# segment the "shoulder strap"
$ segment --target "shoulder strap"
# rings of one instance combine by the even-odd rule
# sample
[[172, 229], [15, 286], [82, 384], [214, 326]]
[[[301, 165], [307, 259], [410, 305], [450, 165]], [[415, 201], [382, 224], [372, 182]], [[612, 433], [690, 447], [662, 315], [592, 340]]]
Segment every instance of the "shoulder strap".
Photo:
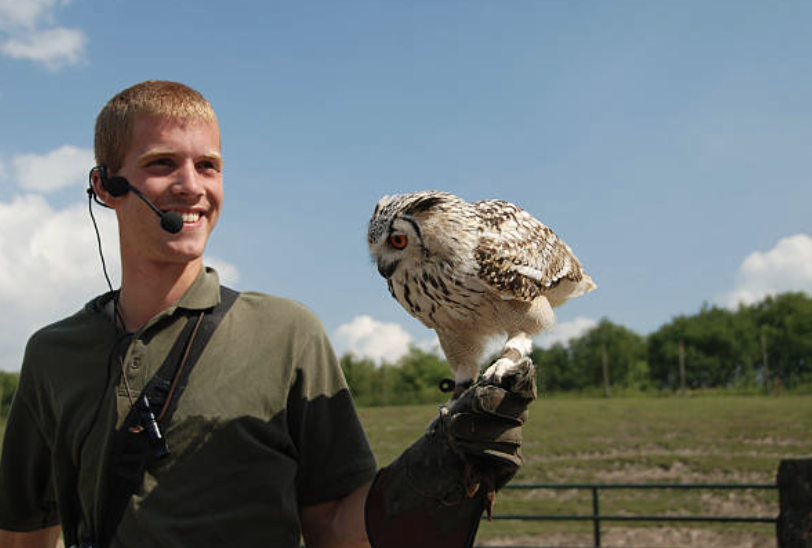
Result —
[[[162, 424], [168, 424], [187, 383], [191, 371], [220, 322], [237, 299], [239, 293], [224, 286], [220, 286], [221, 299], [219, 304], [201, 317], [199, 321], [190, 318], [161, 367], [142, 392], [149, 400], [151, 414], [160, 415]], [[115, 432], [108, 463], [107, 490], [103, 508], [104, 522], [99, 525], [98, 546], [108, 546], [128, 505], [130, 498], [141, 486], [144, 472], [154, 456], [149, 435], [144, 432], [133, 434], [131, 428], [140, 424], [145, 410], [136, 405], [129, 413], [120, 429]], [[185, 355], [184, 366], [181, 371], [176, 371]]]
[[[208, 312], [204, 313], [197, 322], [190, 318], [161, 366], [142, 392], [147, 396], [152, 410], [159, 422], [168, 423], [177, 406], [177, 403], [186, 387], [190, 373], [222, 319], [237, 299], [240, 293], [221, 285], [220, 290], [221, 298], [220, 303]], [[138, 417], [129, 417], [136, 419], [136, 425]]]

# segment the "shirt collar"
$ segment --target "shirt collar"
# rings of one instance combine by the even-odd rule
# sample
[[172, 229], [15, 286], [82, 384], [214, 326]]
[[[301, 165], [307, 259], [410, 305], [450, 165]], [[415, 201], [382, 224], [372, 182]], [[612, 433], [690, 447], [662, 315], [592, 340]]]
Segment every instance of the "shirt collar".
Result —
[[[188, 290], [182, 295], [180, 299], [171, 305], [158, 316], [161, 317], [172, 316], [179, 309], [198, 311], [214, 308], [220, 301], [220, 289], [219, 277], [216, 271], [210, 267], [204, 267]], [[86, 306], [88, 310], [98, 313], [104, 312], [105, 308], [117, 292], [108, 292], [90, 301]]]
[[177, 302], [170, 306], [167, 312], [172, 315], [177, 308], [191, 310], [205, 310], [215, 307], [220, 301], [220, 289], [219, 277], [216, 271], [210, 267], [204, 267], [192, 285], [186, 292]]

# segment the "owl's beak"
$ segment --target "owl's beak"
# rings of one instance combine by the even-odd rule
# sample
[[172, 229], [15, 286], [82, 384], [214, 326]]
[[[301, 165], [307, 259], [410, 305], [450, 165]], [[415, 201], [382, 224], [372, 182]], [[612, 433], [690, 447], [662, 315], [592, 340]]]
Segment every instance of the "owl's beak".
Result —
[[399, 261], [386, 262], [382, 261], [377, 261], [377, 268], [381, 276], [387, 279], [389, 279], [396, 269], [399, 263]]

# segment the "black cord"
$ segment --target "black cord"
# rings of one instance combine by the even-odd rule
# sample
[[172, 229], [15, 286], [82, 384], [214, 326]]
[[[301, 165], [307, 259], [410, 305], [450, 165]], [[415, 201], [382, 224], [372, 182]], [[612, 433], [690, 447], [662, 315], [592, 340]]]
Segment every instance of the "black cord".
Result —
[[[114, 291], [107, 271], [106, 264], [103, 254], [102, 243], [99, 229], [93, 212], [92, 203], [94, 199], [99, 203], [92, 188], [90, 186], [87, 190], [88, 198], [88, 208], [95, 231], [99, 253], [106, 282], [113, 298], [114, 310], [113, 325], [115, 342], [108, 355], [105, 363], [106, 367], [103, 392], [97, 403], [89, 425], [81, 437], [80, 449], [76, 458], [75, 468], [78, 473], [82, 466], [82, 454], [91, 432], [95, 429], [101, 414], [112, 378], [112, 371], [121, 351], [121, 344], [125, 341], [127, 334], [124, 330], [124, 323], [118, 307], [118, 293]], [[72, 542], [78, 542], [78, 519], [75, 515], [65, 520], [62, 526], [66, 528], [66, 539]], [[74, 496], [75, 502], [79, 508], [80, 504], [78, 490]], [[104, 479], [100, 485], [104, 485]]]
[[94, 228], [100, 257], [105, 278], [111, 294], [113, 290], [112, 284], [107, 271], [105, 260], [103, 254], [102, 243], [98, 226], [93, 211], [92, 206], [93, 196], [94, 194], [92, 189], [88, 188], [87, 192], [88, 196], [88, 206], [89, 212]]
[[113, 295], [114, 307], [114, 321], [117, 338], [119, 334], [119, 324], [123, 330], [125, 325], [119, 309], [119, 304], [118, 300], [119, 296], [114, 290], [108, 273], [103, 253], [102, 243], [99, 229], [93, 211], [92, 204], [95, 194], [92, 188], [87, 188], [88, 200], [88, 206], [89, 212], [93, 225], [96, 237], [99, 254], [105, 279], [109, 289]]

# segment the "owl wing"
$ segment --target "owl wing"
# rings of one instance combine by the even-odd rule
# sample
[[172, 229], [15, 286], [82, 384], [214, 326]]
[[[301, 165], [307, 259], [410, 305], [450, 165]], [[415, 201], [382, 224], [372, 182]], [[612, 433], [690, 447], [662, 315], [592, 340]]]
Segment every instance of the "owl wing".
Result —
[[573, 292], [567, 286], [565, 299], [575, 295], [574, 290], [581, 285], [581, 294], [595, 287], [591, 279], [583, 273], [582, 267], [570, 248], [548, 227], [514, 204], [500, 200], [487, 200], [473, 203], [482, 221], [479, 243], [475, 251], [475, 258], [479, 266], [479, 277], [488, 285], [497, 291], [503, 298], [530, 301], [543, 294], [557, 293], [560, 285], [572, 286]]

